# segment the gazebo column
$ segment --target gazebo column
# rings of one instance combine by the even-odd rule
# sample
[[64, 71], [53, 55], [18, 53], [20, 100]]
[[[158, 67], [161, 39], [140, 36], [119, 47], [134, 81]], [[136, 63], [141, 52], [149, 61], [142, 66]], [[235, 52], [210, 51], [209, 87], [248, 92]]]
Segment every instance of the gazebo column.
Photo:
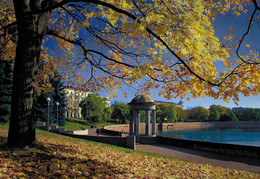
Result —
[[136, 123], [137, 123], [136, 126], [136, 135], [137, 137], [140, 133], [140, 115], [139, 110], [135, 111], [137, 112], [136, 115], [137, 113], [136, 120], [137, 120]]
[[140, 115], [138, 110], [133, 110], [134, 114], [134, 135], [137, 136], [139, 135], [140, 131], [139, 127], [140, 119]]
[[156, 110], [153, 110], [152, 113], [153, 113], [152, 116], [152, 135], [156, 135]]
[[150, 111], [148, 110], [146, 110], [146, 135], [149, 136], [150, 134]]
[[135, 134], [133, 132], [133, 121], [134, 115], [133, 114], [133, 110], [130, 110], [130, 114], [129, 118], [130, 116], [129, 127], [129, 134], [131, 135]]
[[137, 111], [135, 110], [133, 110], [134, 124], [134, 136], [138, 135], [137, 134]]

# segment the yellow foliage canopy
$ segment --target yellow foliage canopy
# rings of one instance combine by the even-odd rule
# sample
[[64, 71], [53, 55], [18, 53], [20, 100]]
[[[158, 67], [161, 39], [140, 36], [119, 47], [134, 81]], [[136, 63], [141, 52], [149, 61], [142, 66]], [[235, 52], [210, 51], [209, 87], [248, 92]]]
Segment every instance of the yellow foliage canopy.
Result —
[[[64, 78], [68, 85], [81, 86], [86, 87], [93, 91], [103, 90], [107, 88], [111, 90], [111, 95], [116, 96], [115, 91], [125, 85], [132, 87], [137, 83], [141, 93], [148, 93], [151, 88], [161, 88], [160, 94], [167, 98], [179, 97], [184, 98], [188, 93], [193, 97], [208, 96], [225, 100], [231, 99], [238, 101], [238, 92], [247, 95], [252, 94], [256, 95], [260, 92], [259, 63], [258, 51], [243, 56], [238, 53], [242, 45], [249, 48], [249, 44], [243, 43], [244, 37], [236, 40], [235, 29], [230, 28], [231, 34], [223, 36], [229, 43], [221, 43], [220, 39], [216, 37], [213, 23], [219, 13], [224, 14], [231, 12], [237, 16], [247, 13], [247, 6], [255, 7], [255, 11], [259, 11], [259, 2], [242, 0], [234, 1], [224, 0], [216, 2], [212, 0], [159, 1], [155, 0], [149, 1], [109, 0], [85, 3], [75, 3], [68, 1], [52, 10], [53, 15], [49, 21], [48, 37], [44, 39], [41, 59], [45, 63], [39, 74], [39, 80], [46, 80], [46, 74], [51, 74], [55, 69], [65, 72]], [[11, 23], [15, 20], [12, 12], [8, 14], [6, 10], [1, 15], [0, 19]], [[220, 71], [216, 68], [216, 63], [223, 63], [227, 69]], [[249, 20], [249, 30], [256, 14], [252, 14]], [[238, 57], [235, 61], [231, 58], [234, 54]], [[58, 43], [58, 48], [51, 44]], [[234, 48], [238, 49], [235, 54]], [[4, 33], [3, 28], [0, 33]]]

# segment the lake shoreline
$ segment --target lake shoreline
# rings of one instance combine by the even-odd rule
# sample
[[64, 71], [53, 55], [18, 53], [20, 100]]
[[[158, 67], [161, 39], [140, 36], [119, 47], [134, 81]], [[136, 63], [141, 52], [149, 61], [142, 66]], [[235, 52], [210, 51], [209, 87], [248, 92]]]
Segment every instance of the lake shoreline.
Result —
[[255, 126], [260, 126], [260, 121], [228, 121], [226, 122], [190, 122], [172, 123], [164, 123], [163, 125], [163, 129], [181, 129], [196, 128], [200, 128], [217, 127], [222, 127], [239, 126]]
[[248, 146], [253, 146], [260, 147], [260, 140], [259, 142], [260, 134], [260, 122], [244, 121], [246, 122], [228, 122], [200, 123], [188, 124], [190, 123], [175, 124], [174, 127], [166, 129], [159, 133], [160, 136], [163, 136], [176, 139], [190, 140], [195, 141], [210, 142], [219, 143], [232, 144]]

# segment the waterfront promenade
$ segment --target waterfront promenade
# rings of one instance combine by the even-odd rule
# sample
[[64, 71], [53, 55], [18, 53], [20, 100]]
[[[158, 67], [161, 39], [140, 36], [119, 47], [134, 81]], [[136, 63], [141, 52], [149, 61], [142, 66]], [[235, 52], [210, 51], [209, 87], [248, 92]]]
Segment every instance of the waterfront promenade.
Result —
[[[230, 156], [208, 152], [200, 151], [189, 149], [177, 147], [162, 145], [149, 145], [136, 143], [136, 150], [147, 152], [154, 153], [171, 157], [196, 163], [209, 164], [209, 165], [218, 166], [226, 168], [249, 171], [249, 172], [260, 173], [260, 163], [259, 159], [242, 157], [232, 156]], [[89, 135], [97, 136], [96, 135], [96, 129], [90, 129], [89, 131]], [[98, 135], [103, 136], [109, 136], [106, 134], [101, 133]]]
[[219, 154], [208, 152], [200, 151], [189, 149], [177, 147], [162, 145], [150, 145], [138, 144], [137, 142], [136, 149], [136, 150], [154, 153], [167, 156], [196, 163], [209, 164], [209, 165], [218, 166], [226, 168], [249, 171], [249, 172], [260, 173], [260, 163], [259, 159], [254, 158], [250, 158], [233, 156], [228, 156], [223, 154]]

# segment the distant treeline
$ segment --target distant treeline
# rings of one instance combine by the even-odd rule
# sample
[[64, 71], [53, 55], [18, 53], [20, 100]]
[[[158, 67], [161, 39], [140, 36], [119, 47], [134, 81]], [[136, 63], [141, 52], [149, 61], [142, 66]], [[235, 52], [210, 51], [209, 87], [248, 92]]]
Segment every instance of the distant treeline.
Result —
[[245, 108], [239, 107], [241, 108], [232, 108], [232, 110], [235, 114], [239, 121], [260, 121], [260, 108]]
[[218, 105], [211, 105], [209, 109], [208, 109], [201, 107], [195, 107], [185, 111], [187, 111], [187, 120], [190, 121], [260, 121], [260, 109], [258, 108], [250, 108], [236, 107], [231, 109]]
[[211, 122], [222, 121], [260, 121], [260, 108], [246, 108], [238, 107], [230, 109], [219, 105], [211, 105], [208, 109], [200, 106], [192, 108], [185, 110], [181, 108], [177, 107], [173, 105], [159, 104], [157, 107], [157, 116], [158, 122], [175, 122], [188, 121], [193, 122], [191, 121], [198, 122], [208, 122], [213, 121]]

